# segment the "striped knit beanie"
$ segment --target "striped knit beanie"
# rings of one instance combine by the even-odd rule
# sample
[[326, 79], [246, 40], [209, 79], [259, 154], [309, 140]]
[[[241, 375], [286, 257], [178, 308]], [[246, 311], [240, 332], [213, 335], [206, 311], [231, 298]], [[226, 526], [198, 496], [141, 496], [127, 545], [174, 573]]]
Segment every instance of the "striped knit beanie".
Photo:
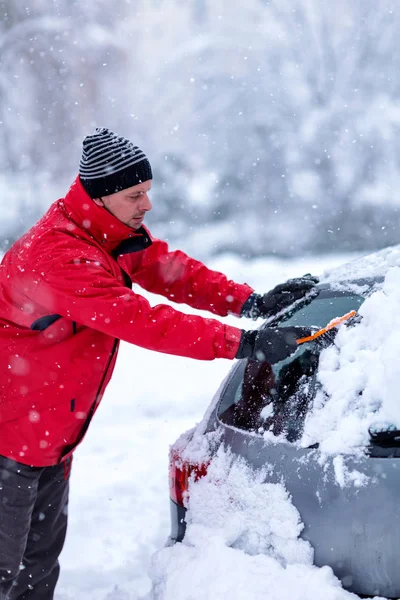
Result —
[[91, 198], [98, 198], [104, 195], [109, 195], [151, 179], [152, 175], [150, 163], [142, 150], [126, 139], [105, 128], [96, 128], [95, 133], [83, 139], [83, 150], [79, 168], [80, 181]]

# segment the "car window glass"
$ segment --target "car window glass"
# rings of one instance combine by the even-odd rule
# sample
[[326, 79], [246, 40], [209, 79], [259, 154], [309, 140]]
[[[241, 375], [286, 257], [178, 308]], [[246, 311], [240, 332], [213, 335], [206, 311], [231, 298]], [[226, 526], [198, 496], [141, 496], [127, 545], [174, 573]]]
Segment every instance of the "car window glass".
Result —
[[327, 325], [333, 319], [344, 315], [352, 310], [357, 310], [365, 299], [357, 295], [328, 291], [324, 291], [309, 303], [298, 308], [293, 309], [284, 315], [278, 322], [278, 326], [317, 326], [321, 328]]
[[[274, 364], [262, 363], [250, 359], [241, 362], [228, 384], [222, 396], [217, 415], [223, 423], [246, 430], [261, 433], [271, 431], [276, 435], [284, 435], [288, 441], [294, 441], [300, 437], [306, 414], [316, 391], [316, 374], [321, 346], [316, 342], [301, 344], [296, 353], [284, 360]], [[272, 324], [276, 326], [311, 326], [324, 327], [333, 319], [353, 310], [357, 310], [364, 300], [361, 296], [325, 290], [307, 304], [293, 308]]]

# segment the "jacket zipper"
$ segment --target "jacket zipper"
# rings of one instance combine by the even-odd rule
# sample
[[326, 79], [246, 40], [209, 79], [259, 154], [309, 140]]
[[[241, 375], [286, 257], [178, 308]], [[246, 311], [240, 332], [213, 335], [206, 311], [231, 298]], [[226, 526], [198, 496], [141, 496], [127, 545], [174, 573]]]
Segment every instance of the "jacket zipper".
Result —
[[94, 413], [96, 407], [98, 403], [98, 399], [102, 389], [103, 385], [108, 373], [110, 365], [115, 354], [119, 340], [116, 338], [114, 341], [113, 347], [111, 351], [105, 368], [103, 374], [95, 399], [90, 408], [87, 417], [83, 426], [75, 443], [66, 447], [60, 461], [62, 461], [71, 454], [80, 443], [85, 435], [88, 429]]
[[117, 337], [114, 341], [112, 350], [109, 357], [105, 370], [104, 370], [102, 378], [93, 404], [89, 412], [89, 414], [92, 412], [97, 404], [99, 395], [100, 395], [102, 388], [103, 385], [108, 373], [110, 365], [115, 354], [119, 339], [118, 341]]

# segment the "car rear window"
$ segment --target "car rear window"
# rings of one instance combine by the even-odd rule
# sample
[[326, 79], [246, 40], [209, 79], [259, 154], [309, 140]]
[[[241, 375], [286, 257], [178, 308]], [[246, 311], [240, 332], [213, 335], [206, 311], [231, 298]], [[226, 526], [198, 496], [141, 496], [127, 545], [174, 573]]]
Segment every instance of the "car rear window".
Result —
[[[266, 431], [270, 431], [277, 435], [282, 435], [289, 441], [294, 441], [300, 437], [307, 412], [316, 391], [316, 374], [321, 346], [314, 342], [301, 344], [297, 351], [287, 359], [274, 364], [262, 363], [250, 359], [239, 362], [222, 396], [218, 409], [218, 418], [225, 424], [262, 434]], [[324, 327], [333, 319], [359, 308], [365, 298], [354, 294], [326, 289], [306, 305], [297, 306], [269, 325], [278, 326], [311, 326]]]

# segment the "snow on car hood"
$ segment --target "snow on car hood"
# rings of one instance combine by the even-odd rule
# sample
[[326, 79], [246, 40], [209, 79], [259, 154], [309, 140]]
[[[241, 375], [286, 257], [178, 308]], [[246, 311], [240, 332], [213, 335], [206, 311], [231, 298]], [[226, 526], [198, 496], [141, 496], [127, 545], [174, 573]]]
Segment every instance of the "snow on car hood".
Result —
[[192, 597], [198, 600], [223, 600], [230, 598], [237, 600], [258, 600], [263, 597], [275, 600], [302, 600], [306, 599], [349, 600], [358, 596], [345, 591], [329, 567], [318, 568], [312, 565], [313, 551], [310, 545], [299, 537], [302, 527], [298, 511], [291, 502], [283, 485], [265, 482], [268, 468], [255, 472], [242, 461], [220, 448], [210, 465], [206, 476], [191, 484], [187, 518], [188, 527], [183, 542], [160, 550], [153, 556], [150, 574], [153, 583], [152, 598], [156, 600], [187, 600]]
[[335, 270], [333, 280], [343, 278], [345, 273], [352, 277], [362, 277], [387, 273], [382, 286], [367, 299], [358, 311], [363, 318], [360, 324], [352, 328], [341, 326], [333, 345], [321, 353], [318, 376], [323, 389], [317, 394], [313, 407], [306, 420], [301, 445], [305, 447], [318, 442], [323, 453], [353, 453], [369, 443], [368, 427], [385, 428], [391, 424], [400, 429], [400, 404], [398, 400], [399, 379], [398, 374], [398, 362], [400, 354], [400, 266], [389, 266], [393, 263], [400, 264], [400, 248], [396, 247], [387, 249], [364, 259], [365, 263], [357, 260], [341, 270]]

